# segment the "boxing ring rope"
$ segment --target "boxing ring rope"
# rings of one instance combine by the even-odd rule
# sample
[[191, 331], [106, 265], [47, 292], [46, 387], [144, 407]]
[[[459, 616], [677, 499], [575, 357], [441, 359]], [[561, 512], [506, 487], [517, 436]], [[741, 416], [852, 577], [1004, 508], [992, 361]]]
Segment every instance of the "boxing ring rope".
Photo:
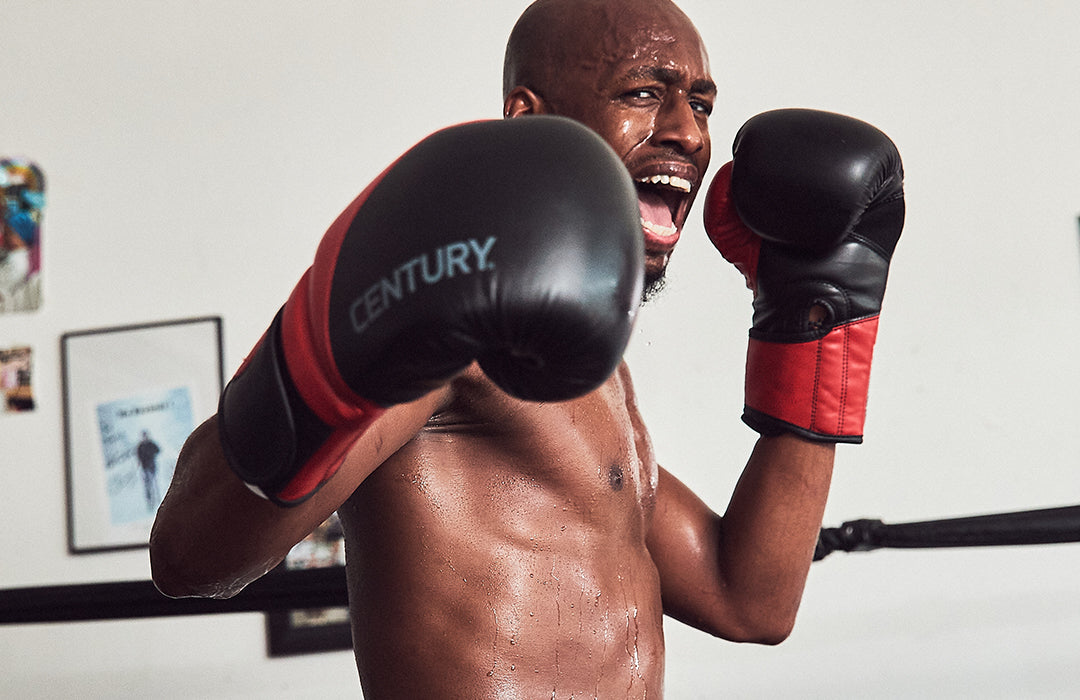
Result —
[[[342, 607], [348, 605], [346, 580], [343, 566], [301, 570], [275, 570], [251, 584], [235, 597], [225, 600], [192, 598], [170, 599], [161, 595], [150, 580], [46, 586], [0, 590], [0, 624], [19, 624], [86, 621], [242, 612], [266, 612], [310, 608]], [[864, 519], [845, 522], [839, 528], [822, 528], [814, 558], [817, 562], [835, 551], [863, 552], [881, 548], [936, 548], [1027, 545], [1080, 542], [1080, 505], [1073, 506], [916, 522], [888, 524], [880, 520]]]
[[932, 548], [1021, 545], [1064, 543], [1080, 541], [1080, 505], [1063, 507], [887, 525], [880, 520], [866, 519], [845, 522], [839, 528], [822, 528], [814, 558], [815, 562], [835, 551], [858, 552], [884, 548]]

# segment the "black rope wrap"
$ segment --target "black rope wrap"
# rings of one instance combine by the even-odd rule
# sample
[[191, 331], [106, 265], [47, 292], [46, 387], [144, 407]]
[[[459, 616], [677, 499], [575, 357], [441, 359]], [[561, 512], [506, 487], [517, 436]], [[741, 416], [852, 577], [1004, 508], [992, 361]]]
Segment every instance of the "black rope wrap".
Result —
[[822, 530], [814, 556], [816, 562], [834, 551], [867, 551], [880, 548], [930, 548], [1025, 545], [1063, 543], [1080, 541], [1080, 506], [1063, 507], [897, 524], [886, 524], [879, 520], [864, 519], [846, 522], [838, 528], [826, 528]]

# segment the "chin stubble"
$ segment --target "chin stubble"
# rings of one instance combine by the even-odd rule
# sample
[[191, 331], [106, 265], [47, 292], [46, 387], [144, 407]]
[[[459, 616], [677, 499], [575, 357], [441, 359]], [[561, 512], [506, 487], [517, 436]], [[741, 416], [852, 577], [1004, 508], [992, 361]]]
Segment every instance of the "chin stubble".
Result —
[[666, 285], [666, 280], [665, 271], [661, 271], [658, 275], [647, 275], [644, 282], [641, 300], [643, 304], [647, 303], [656, 298], [662, 292]]

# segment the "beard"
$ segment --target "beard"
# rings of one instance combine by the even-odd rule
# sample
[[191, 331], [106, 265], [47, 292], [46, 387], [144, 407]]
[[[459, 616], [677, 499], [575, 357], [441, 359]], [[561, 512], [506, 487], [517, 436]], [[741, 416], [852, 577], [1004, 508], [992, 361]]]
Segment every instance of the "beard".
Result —
[[663, 268], [657, 272], [646, 272], [643, 287], [641, 299], [642, 304], [646, 304], [656, 298], [662, 292], [666, 285], [666, 268]]

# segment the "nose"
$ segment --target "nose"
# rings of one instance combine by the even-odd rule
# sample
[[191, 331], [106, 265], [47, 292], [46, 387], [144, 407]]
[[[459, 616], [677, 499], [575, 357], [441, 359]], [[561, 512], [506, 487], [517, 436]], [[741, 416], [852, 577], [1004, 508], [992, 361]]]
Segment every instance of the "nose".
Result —
[[686, 155], [691, 155], [700, 151], [706, 144], [706, 132], [686, 95], [681, 91], [675, 91], [664, 100], [657, 115], [653, 138], [657, 143], [674, 147]]

